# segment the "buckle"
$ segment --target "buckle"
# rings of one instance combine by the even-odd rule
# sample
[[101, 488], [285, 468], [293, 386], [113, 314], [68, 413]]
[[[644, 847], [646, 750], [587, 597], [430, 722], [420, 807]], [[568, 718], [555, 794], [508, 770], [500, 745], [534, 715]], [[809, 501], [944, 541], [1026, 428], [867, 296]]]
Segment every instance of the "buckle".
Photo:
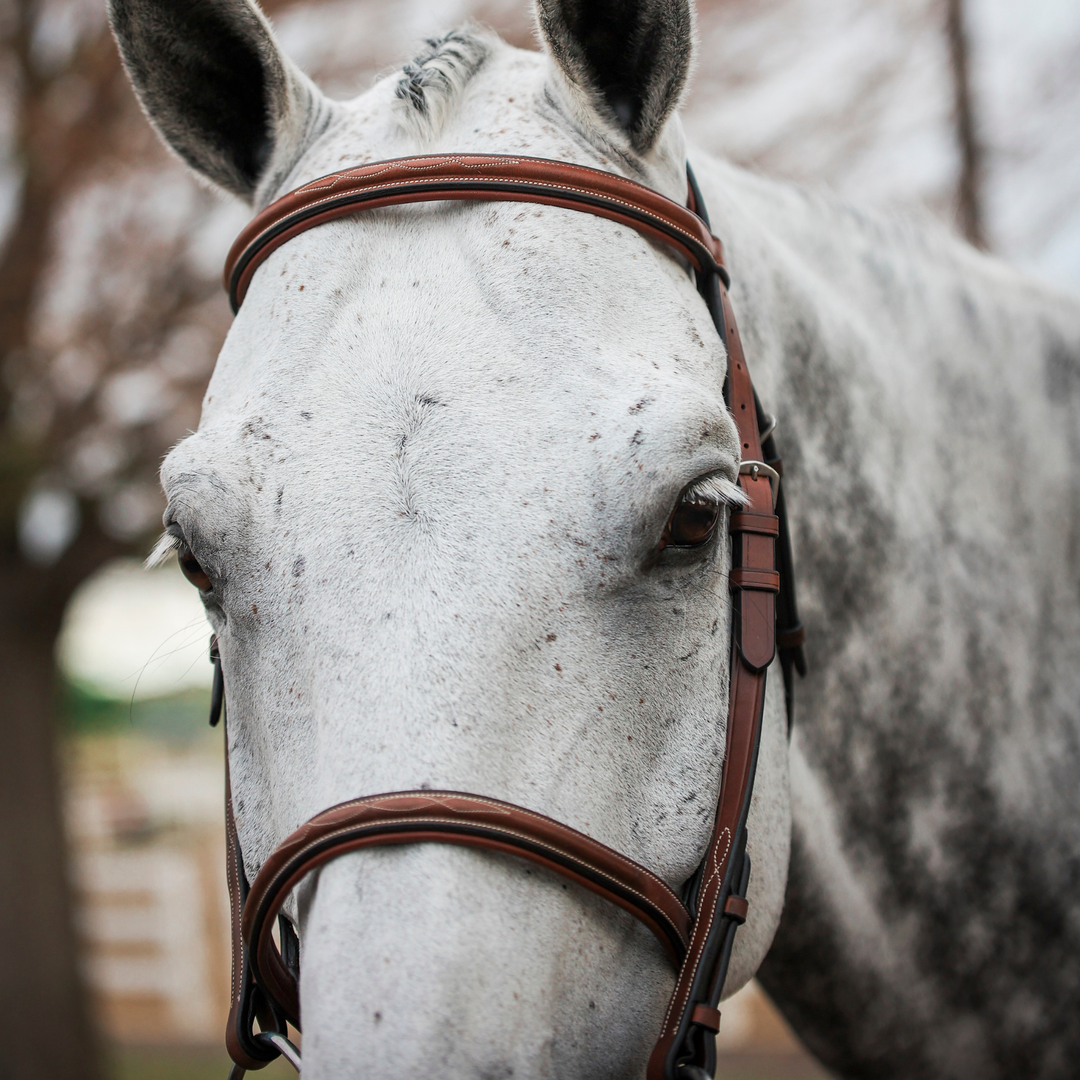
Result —
[[749, 475], [755, 480], [762, 476], [768, 478], [771, 487], [773, 508], [775, 509], [780, 479], [780, 474], [770, 466], [761, 461], [753, 460], [745, 460], [741, 462], [739, 471], [740, 475]]

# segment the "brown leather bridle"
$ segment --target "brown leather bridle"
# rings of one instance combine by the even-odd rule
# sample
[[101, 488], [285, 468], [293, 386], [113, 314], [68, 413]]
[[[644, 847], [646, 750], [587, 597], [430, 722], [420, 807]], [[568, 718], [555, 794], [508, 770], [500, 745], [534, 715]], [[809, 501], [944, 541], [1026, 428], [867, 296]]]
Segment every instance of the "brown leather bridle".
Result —
[[[239, 310], [256, 269], [275, 249], [308, 228], [364, 210], [423, 201], [460, 200], [534, 202], [582, 211], [616, 221], [672, 248], [694, 268], [698, 288], [729, 354], [725, 397], [741, 438], [740, 483], [748, 505], [729, 516], [733, 560], [729, 583], [733, 601], [732, 654], [726, 753], [714, 826], [705, 858], [679, 895], [651, 871], [576, 830], [525, 808], [470, 793], [438, 791], [395, 792], [356, 799], [323, 811], [293, 833], [267, 859], [248, 887], [227, 783], [227, 853], [233, 940], [232, 1001], [226, 1039], [237, 1078], [284, 1053], [298, 1064], [295, 1048], [285, 1040], [286, 1021], [300, 1027], [299, 950], [292, 926], [278, 914], [290, 891], [311, 871], [346, 852], [379, 845], [436, 842], [493, 850], [525, 859], [572, 880], [628, 911], [654, 932], [679, 970], [676, 985], [648, 1066], [647, 1080], [708, 1080], [714, 1072], [718, 1008], [737, 928], [746, 920], [750, 860], [746, 850], [746, 828], [762, 724], [767, 670], [779, 646], [790, 722], [792, 667], [804, 674], [803, 634], [796, 610], [789, 540], [771, 419], [763, 412], [754, 392], [727, 290], [730, 282], [720, 241], [711, 232], [701, 195], [688, 167], [689, 209], [633, 181], [600, 170], [553, 160], [491, 155], [431, 155], [376, 163], [332, 174], [287, 193], [255, 217], [235, 242], [226, 263], [225, 282], [234, 311]], [[214, 642], [215, 683], [210, 723], [219, 720], [225, 696], [220, 657]], [[281, 948], [272, 937], [277, 916]]]

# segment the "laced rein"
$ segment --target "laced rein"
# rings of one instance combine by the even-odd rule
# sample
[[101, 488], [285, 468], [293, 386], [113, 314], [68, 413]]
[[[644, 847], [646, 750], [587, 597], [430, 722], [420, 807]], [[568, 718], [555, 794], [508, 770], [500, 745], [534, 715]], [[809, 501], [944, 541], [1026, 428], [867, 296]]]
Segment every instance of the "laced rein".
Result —
[[[291, 925], [279, 912], [291, 889], [310, 871], [347, 852], [383, 844], [442, 842], [498, 851], [531, 861], [594, 891], [640, 920], [656, 934], [678, 971], [676, 986], [647, 1069], [647, 1080], [712, 1080], [722, 995], [736, 930], [746, 919], [750, 860], [746, 850], [746, 826], [760, 741], [767, 669], [779, 650], [791, 727], [793, 669], [804, 675], [803, 633], [796, 609], [789, 534], [780, 481], [782, 468], [772, 435], [776, 422], [763, 411], [753, 388], [727, 290], [730, 284], [721, 242], [712, 234], [702, 197], [688, 165], [689, 208], [635, 182], [592, 168], [544, 159], [485, 155], [432, 155], [376, 163], [322, 177], [282, 197], [255, 217], [234, 243], [225, 266], [225, 283], [234, 312], [239, 310], [256, 269], [277, 248], [308, 228], [365, 210], [422, 201], [460, 200], [533, 202], [573, 209], [616, 221], [670, 247], [693, 267], [698, 290], [729, 353], [725, 397], [739, 432], [742, 454], [739, 482], [748, 504], [730, 515], [733, 616], [728, 741], [715, 820], [707, 854], [679, 897], [650, 870], [563, 824], [515, 805], [464, 792], [395, 792], [358, 799], [325, 810], [288, 837], [268, 858], [249, 887], [233, 814], [226, 753], [227, 866], [232, 914], [233, 982], [226, 1042], [234, 1063], [232, 1080], [283, 1055], [300, 1071], [301, 1055], [287, 1036], [288, 1024], [300, 1028], [299, 945]], [[214, 679], [210, 723], [216, 726], [223, 713], [226, 690], [216, 638], [211, 644]], [[281, 946], [272, 938], [276, 918]]]

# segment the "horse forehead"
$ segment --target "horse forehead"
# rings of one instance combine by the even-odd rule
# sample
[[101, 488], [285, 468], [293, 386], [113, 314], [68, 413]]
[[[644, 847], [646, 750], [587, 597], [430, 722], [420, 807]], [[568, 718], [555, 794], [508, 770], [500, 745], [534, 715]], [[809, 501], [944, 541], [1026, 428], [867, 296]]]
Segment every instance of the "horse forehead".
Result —
[[614, 513], [612, 496], [631, 505], [658, 482], [680, 486], [700, 473], [733, 465], [738, 456], [734, 426], [718, 391], [682, 374], [678, 361], [658, 362], [652, 353], [609, 346], [584, 358], [545, 356], [536, 341], [510, 345], [474, 324], [471, 334], [447, 341], [408, 320], [367, 333], [333, 327], [311, 351], [286, 349], [278, 362], [268, 362], [234, 394], [213, 394], [222, 400], [191, 445], [179, 447], [173, 467], [206, 465], [248, 474], [249, 482], [288, 491], [274, 506], [276, 519], [293, 507], [323, 503], [327, 494], [344, 493], [352, 500], [370, 497], [416, 505], [465, 506], [497, 492], [502, 496], [552, 490]]
[[[483, 290], [466, 284], [447, 313], [410, 285], [415, 267], [405, 264], [381, 272], [349, 296], [316, 298], [292, 288], [287, 314], [270, 320], [252, 307], [248, 333], [231, 340], [214, 377], [199, 435], [176, 448], [164, 473], [172, 497], [182, 495], [170, 478], [215, 471], [230, 481], [218, 490], [199, 482], [195, 501], [211, 519], [227, 514], [229, 531], [241, 530], [259, 550], [289, 546], [291, 564], [305, 554], [311, 567], [346, 536], [374, 551], [427, 553], [503, 530], [521, 538], [572, 535], [618, 555], [641, 526], [662, 526], [647, 517], [698, 474], [735, 465], [738, 439], [720, 393], [714, 355], [686, 330], [681, 348], [619, 320], [610, 328], [584, 310], [563, 321], [554, 340], [544, 340], [538, 326], [551, 322], [551, 310], [540, 310], [534, 333], [506, 334], [501, 319], [489, 320]], [[450, 317], [462, 319], [464, 332], [446, 333]], [[267, 264], [281, 298], [281, 271]], [[248, 508], [241, 516], [227, 509], [237, 499]], [[556, 555], [563, 545], [552, 540], [540, 546]], [[491, 540], [475, 541], [488, 552]], [[440, 263], [440, 276], [454, 268]]]
[[399, 437], [429, 436], [451, 425], [504, 456], [529, 443], [554, 448], [559, 436], [583, 437], [608, 451], [619, 437], [636, 449], [661, 428], [675, 441], [698, 442], [703, 430], [734, 444], [733, 427], [718, 394], [724, 353], [684, 269], [630, 229], [571, 211], [515, 203], [435, 205], [367, 215], [310, 230], [274, 254], [259, 271], [220, 358], [204, 409], [203, 427], [227, 427], [249, 445], [252, 425], [293, 432], [300, 439], [331, 429], [335, 440]]

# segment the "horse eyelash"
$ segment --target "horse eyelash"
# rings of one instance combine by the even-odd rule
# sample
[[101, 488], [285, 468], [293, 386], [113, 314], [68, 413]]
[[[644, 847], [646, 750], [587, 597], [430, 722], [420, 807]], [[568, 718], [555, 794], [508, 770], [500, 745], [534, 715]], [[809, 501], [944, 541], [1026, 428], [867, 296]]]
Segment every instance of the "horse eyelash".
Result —
[[159, 538], [144, 564], [144, 569], [150, 570], [165, 563], [170, 555], [177, 550], [182, 542], [180, 536], [170, 531], [165, 531]]
[[725, 477], [720, 475], [712, 475], [695, 482], [686, 492], [686, 497], [703, 497], [707, 499], [714, 499], [720, 503], [736, 509], [747, 505], [748, 500], [746, 495], [738, 485]]

